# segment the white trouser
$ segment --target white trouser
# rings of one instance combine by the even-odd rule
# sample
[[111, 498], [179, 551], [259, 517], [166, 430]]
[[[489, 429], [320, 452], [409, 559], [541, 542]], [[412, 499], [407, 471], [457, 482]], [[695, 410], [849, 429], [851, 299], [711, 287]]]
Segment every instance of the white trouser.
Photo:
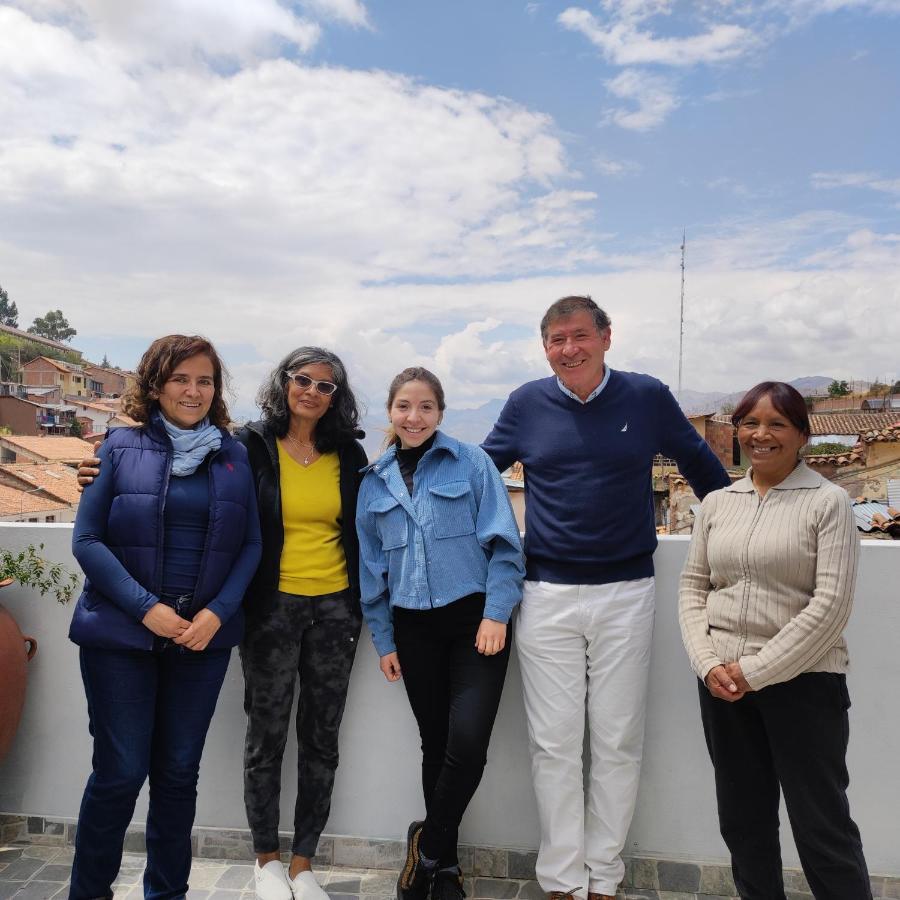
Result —
[[[532, 757], [532, 771], [542, 836], [536, 866], [537, 878], [543, 890], [614, 895], [625, 871], [620, 857], [634, 810], [641, 762], [647, 686], [653, 626], [655, 586], [652, 578], [598, 585], [570, 585], [526, 581], [518, 616], [516, 636]], [[586, 707], [590, 739], [590, 773], [586, 799], [582, 756]]]

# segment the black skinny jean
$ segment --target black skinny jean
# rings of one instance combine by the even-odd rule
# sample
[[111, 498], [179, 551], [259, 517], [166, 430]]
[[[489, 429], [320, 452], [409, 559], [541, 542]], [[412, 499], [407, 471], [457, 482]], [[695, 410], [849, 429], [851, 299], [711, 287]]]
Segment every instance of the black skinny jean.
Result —
[[708, 748], [714, 767], [721, 833], [731, 853], [734, 881], [742, 900], [785, 900], [779, 837], [779, 785], [783, 795], [804, 873], [817, 900], [870, 900], [872, 893], [858, 828], [851, 818], [846, 791], [849, 781], [845, 760], [849, 730], [847, 713], [850, 703], [844, 675], [829, 673], [808, 673], [750, 694], [733, 703], [712, 697], [706, 687], [699, 682], [700, 708]]
[[422, 779], [426, 810], [425, 823], [419, 845], [424, 856], [439, 860], [441, 867], [457, 865], [458, 828], [463, 815], [480, 782], [486, 762], [487, 749], [499, 705], [510, 652], [511, 630], [508, 626], [505, 649], [492, 657], [480, 654], [475, 648], [475, 637], [483, 617], [484, 595], [474, 594], [437, 609], [423, 610], [393, 609], [394, 636], [408, 698], [419, 727], [422, 744]]

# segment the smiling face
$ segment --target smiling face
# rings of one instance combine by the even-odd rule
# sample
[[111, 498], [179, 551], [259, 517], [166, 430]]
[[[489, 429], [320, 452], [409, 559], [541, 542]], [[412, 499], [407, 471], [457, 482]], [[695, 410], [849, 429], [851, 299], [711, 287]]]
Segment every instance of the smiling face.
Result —
[[190, 429], [200, 423], [208, 414], [215, 395], [215, 376], [213, 364], [209, 357], [204, 354], [197, 354], [186, 359], [176, 367], [163, 386], [158, 397], [160, 409], [165, 417], [173, 424], [182, 429]]
[[583, 400], [600, 384], [604, 375], [604, 357], [611, 344], [611, 328], [598, 331], [590, 311], [580, 310], [567, 316], [559, 318], [550, 323], [544, 344], [546, 357], [554, 372], [567, 388]]
[[806, 444], [808, 437], [784, 415], [775, 408], [769, 395], [765, 394], [741, 420], [738, 426], [738, 439], [743, 453], [752, 463], [754, 481], [758, 480], [767, 485], [777, 485], [792, 472], [797, 463], [800, 449]]
[[434, 390], [426, 382], [415, 380], [403, 384], [397, 391], [389, 409], [389, 419], [400, 442], [401, 449], [411, 449], [420, 446], [434, 434], [440, 423], [442, 416]]
[[[314, 383], [305, 388], [298, 387], [293, 381], [288, 380], [286, 386], [287, 404], [291, 419], [291, 427], [306, 426], [313, 429], [331, 405], [334, 395], [325, 395], [319, 392]], [[325, 363], [311, 363], [292, 370], [291, 374], [304, 374], [314, 381], [326, 381], [334, 383], [335, 379], [331, 366]]]

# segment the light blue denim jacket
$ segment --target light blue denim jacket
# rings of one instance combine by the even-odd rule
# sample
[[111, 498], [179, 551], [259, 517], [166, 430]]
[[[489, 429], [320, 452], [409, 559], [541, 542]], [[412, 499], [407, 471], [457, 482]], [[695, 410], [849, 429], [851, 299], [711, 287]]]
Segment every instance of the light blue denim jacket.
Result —
[[366, 469], [359, 493], [356, 520], [360, 546], [360, 578], [362, 610], [380, 657], [395, 651], [390, 608], [394, 606], [418, 610], [442, 607], [473, 593], [485, 593], [485, 617], [505, 624], [521, 598], [524, 564], [518, 529], [504, 484], [494, 464], [481, 448], [460, 442], [438, 431], [433, 445], [419, 461], [414, 477], [414, 490], [411, 498], [399, 469], [394, 446]]

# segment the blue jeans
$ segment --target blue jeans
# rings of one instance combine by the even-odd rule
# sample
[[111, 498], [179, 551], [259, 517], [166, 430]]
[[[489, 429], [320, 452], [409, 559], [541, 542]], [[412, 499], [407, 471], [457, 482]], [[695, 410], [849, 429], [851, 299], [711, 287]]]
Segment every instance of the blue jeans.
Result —
[[142, 785], [149, 775], [150, 791], [146, 829], [147, 863], [144, 878], [144, 896], [156, 900], [183, 897], [187, 891], [191, 860], [190, 835], [195, 813], [199, 765], [207, 732], [228, 665], [230, 649], [207, 650], [197, 653], [173, 646], [161, 652], [81, 648], [80, 660], [88, 707], [90, 731], [94, 739], [92, 766], [79, 813], [70, 891], [71, 900], [112, 897], [111, 885], [120, 869], [124, 838]]

